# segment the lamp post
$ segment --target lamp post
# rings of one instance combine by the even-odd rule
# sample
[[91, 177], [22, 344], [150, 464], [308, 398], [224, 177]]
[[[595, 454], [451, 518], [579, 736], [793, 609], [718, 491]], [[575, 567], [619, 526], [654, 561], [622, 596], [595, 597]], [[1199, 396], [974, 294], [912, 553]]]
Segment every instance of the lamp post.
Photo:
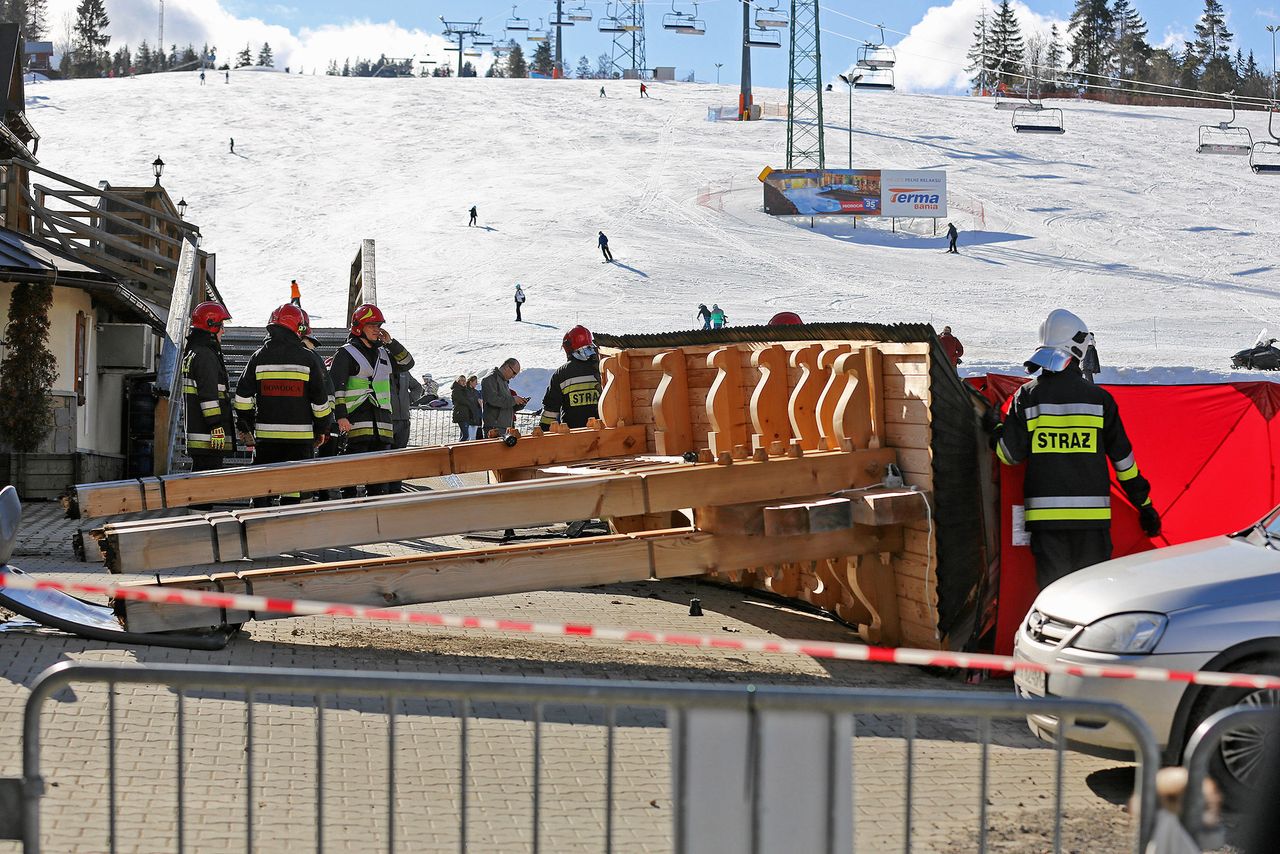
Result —
[[152, 164], [153, 173], [155, 177], [155, 184], [159, 186], [161, 177], [164, 169], [165, 164], [161, 158], [158, 155]]
[[177, 205], [180, 220], [185, 218], [185, 212], [188, 206], [189, 205], [185, 202], [185, 198], [181, 198]]
[[1280, 24], [1276, 25], [1266, 25], [1265, 29], [1272, 35], [1273, 57], [1273, 66], [1271, 84], [1271, 93], [1273, 103], [1276, 99], [1277, 89], [1276, 46], [1276, 34], [1280, 29]]
[[842, 81], [846, 83], [848, 90], [848, 168], [852, 171], [852, 138], [853, 134], [852, 119], [852, 92], [857, 82], [862, 79], [862, 74], [849, 75], [841, 73], [839, 76]]
[[716, 70], [716, 80], [717, 86], [720, 82], [720, 70], [723, 64], [723, 63], [718, 62], [714, 63]]

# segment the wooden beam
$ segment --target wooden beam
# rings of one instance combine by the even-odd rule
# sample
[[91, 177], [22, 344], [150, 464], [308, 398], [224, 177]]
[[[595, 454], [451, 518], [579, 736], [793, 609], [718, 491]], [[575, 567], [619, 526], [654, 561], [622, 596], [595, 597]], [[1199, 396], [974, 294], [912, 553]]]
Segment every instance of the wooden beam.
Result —
[[642, 425], [601, 431], [581, 429], [567, 433], [521, 438], [513, 448], [497, 440], [482, 440], [451, 445], [352, 455], [307, 461], [109, 482], [76, 485], [78, 515], [88, 518], [284, 494], [288, 492], [338, 488], [356, 483], [379, 482], [553, 464], [628, 455], [644, 450], [645, 430]]
[[892, 449], [853, 453], [831, 452], [761, 462], [745, 460], [729, 466], [671, 465], [638, 473], [572, 476], [450, 490], [263, 509], [104, 527], [108, 567], [118, 573], [272, 556], [299, 550], [353, 545], [605, 517], [624, 517], [673, 511], [689, 507], [784, 499], [794, 496], [827, 493], [876, 482], [896, 455]]

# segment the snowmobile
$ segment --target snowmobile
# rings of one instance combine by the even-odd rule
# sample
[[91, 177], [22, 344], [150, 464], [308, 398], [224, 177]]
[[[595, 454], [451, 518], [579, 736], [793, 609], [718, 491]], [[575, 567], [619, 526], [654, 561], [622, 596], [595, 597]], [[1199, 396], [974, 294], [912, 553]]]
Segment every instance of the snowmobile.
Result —
[[1267, 338], [1264, 329], [1253, 346], [1235, 353], [1231, 359], [1232, 367], [1239, 368], [1261, 370], [1280, 370], [1280, 349], [1275, 346], [1277, 338]]

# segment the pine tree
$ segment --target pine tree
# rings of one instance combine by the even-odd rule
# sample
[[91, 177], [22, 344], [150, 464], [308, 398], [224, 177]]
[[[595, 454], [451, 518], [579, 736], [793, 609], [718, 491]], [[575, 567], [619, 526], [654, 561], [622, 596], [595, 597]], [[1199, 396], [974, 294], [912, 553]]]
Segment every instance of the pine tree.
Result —
[[1238, 72], [1240, 79], [1240, 85], [1239, 92], [1243, 97], [1265, 98], [1269, 96], [1269, 91], [1267, 78], [1258, 64], [1252, 49], [1247, 57], [1240, 66]]
[[0, 434], [16, 452], [35, 451], [53, 424], [51, 388], [57, 377], [56, 359], [48, 349], [49, 313], [53, 298], [51, 285], [19, 283], [14, 285], [10, 300], [5, 337], [10, 343], [0, 367]]
[[600, 79], [609, 79], [613, 78], [613, 68], [611, 55], [608, 53], [603, 53], [597, 56], [596, 65], [596, 71], [594, 76]]
[[28, 40], [42, 40], [48, 32], [48, 19], [47, 0], [26, 0], [27, 11], [25, 33]]
[[1064, 53], [1061, 41], [1061, 35], [1055, 23], [1051, 25], [1050, 35], [1045, 55], [1046, 73], [1051, 89], [1056, 88], [1061, 70], [1063, 67]]
[[1001, 0], [991, 25], [991, 44], [988, 51], [992, 58], [992, 66], [997, 80], [1011, 86], [1020, 82], [1024, 52], [1024, 45], [1018, 20], [1009, 0]]
[[579, 79], [588, 79], [592, 77], [592, 72], [590, 60], [585, 54], [579, 60], [575, 72], [575, 76]]
[[528, 76], [528, 67], [522, 50], [519, 44], [514, 44], [506, 60], [506, 76], [513, 78], [524, 78]]
[[1196, 39], [1195, 43], [1196, 52], [1206, 63], [1215, 58], [1229, 59], [1233, 34], [1226, 29], [1224, 9], [1218, 0], [1205, 0], [1204, 12], [1195, 27]]
[[1114, 40], [1112, 49], [1114, 56], [1114, 68], [1120, 78], [1128, 80], [1141, 79], [1151, 54], [1151, 46], [1147, 43], [1148, 27], [1140, 13], [1131, 5], [1130, 0], [1116, 0], [1113, 8]]
[[992, 84], [990, 71], [992, 63], [989, 59], [992, 49], [990, 26], [986, 14], [985, 3], [981, 8], [973, 33], [973, 42], [967, 56], [969, 63], [965, 70], [970, 74], [973, 89], [980, 94], [985, 94]]
[[246, 43], [245, 47], [237, 54], [236, 58], [235, 67], [237, 68], [249, 66], [253, 65], [253, 59], [250, 45]]
[[134, 58], [134, 67], [138, 72], [145, 73], [149, 72], [152, 59], [152, 51], [145, 39], [140, 44]]
[[475, 77], [477, 76], [475, 68], [470, 61], [465, 61], [461, 70], [460, 77], [469, 78]]
[[274, 67], [274, 59], [270, 45], [264, 42], [258, 53], [256, 65], [260, 67]]
[[331, 59], [325, 74], [331, 76], [336, 76], [340, 74], [340, 70], [335, 60]]
[[554, 65], [549, 41], [544, 41], [538, 43], [532, 58], [531, 71], [542, 75], [551, 76]]
[[74, 24], [75, 40], [73, 51], [76, 57], [73, 61], [76, 73], [80, 76], [97, 76], [105, 62], [106, 47], [110, 41], [110, 36], [105, 30], [111, 23], [105, 9], [104, 0], [80, 0], [76, 12]]
[[344, 59], [344, 63], [342, 67], [341, 76], [346, 77], [351, 77], [351, 67], [349, 58]]
[[1071, 38], [1070, 51], [1072, 55], [1067, 67], [1080, 73], [1080, 81], [1087, 84], [1096, 83], [1098, 77], [1108, 76], [1111, 67], [1110, 44], [1113, 31], [1113, 16], [1105, 0], [1076, 0], [1076, 5], [1069, 21], [1068, 30]]

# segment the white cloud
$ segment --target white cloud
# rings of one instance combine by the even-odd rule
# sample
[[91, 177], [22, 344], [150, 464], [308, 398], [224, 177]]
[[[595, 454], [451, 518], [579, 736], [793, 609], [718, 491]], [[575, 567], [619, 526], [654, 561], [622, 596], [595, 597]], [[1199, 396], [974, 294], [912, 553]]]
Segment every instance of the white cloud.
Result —
[[1162, 49], [1172, 49], [1181, 50], [1185, 42], [1193, 40], [1192, 35], [1187, 31], [1183, 29], [1176, 29], [1172, 26], [1166, 28], [1160, 41], [1155, 43], [1155, 47]]
[[[359, 57], [375, 59], [382, 54], [397, 58], [431, 58], [441, 61], [456, 61], [456, 55], [443, 50], [447, 43], [438, 33], [399, 25], [394, 21], [375, 22], [367, 19], [294, 31], [253, 17], [237, 17], [219, 0], [167, 0], [165, 7], [165, 45], [207, 44], [218, 47], [218, 62], [230, 61], [247, 42], [255, 54], [264, 42], [271, 45], [277, 67], [323, 72], [330, 60], [342, 61]], [[111, 50], [125, 44], [135, 47], [144, 40], [154, 46], [158, 38], [158, 12], [155, 0], [115, 0], [109, 5]], [[64, 15], [73, 15], [77, 0], [49, 0], [49, 21], [55, 43], [62, 38]], [[493, 60], [491, 54], [471, 61], [483, 72]]]
[[[974, 27], [981, 10], [986, 7], [989, 21], [994, 12], [994, 5], [988, 0], [953, 0], [949, 5], [930, 7], [919, 22], [910, 28], [909, 33], [893, 46], [896, 54], [895, 86], [906, 91], [944, 92], [967, 91], [970, 76], [965, 70]], [[1038, 14], [1021, 2], [1013, 2], [1024, 36], [1041, 34], [1047, 38], [1052, 24], [1056, 23], [1065, 41], [1066, 21]], [[841, 25], [847, 21], [835, 18]], [[828, 17], [828, 27], [833, 22]]]

